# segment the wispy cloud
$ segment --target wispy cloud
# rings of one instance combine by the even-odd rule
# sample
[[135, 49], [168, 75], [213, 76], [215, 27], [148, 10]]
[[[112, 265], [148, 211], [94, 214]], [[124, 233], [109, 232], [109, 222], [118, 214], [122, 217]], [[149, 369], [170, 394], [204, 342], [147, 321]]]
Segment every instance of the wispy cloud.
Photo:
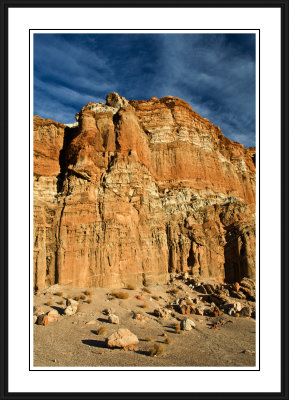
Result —
[[114, 90], [129, 99], [146, 99], [153, 96], [163, 97], [169, 94], [187, 100], [194, 110], [220, 127], [225, 135], [235, 141], [240, 141], [246, 146], [254, 145], [255, 141], [255, 40], [254, 35], [242, 34], [230, 35], [216, 34], [111, 34], [36, 34], [34, 45], [34, 71], [35, 80], [34, 95], [35, 113], [62, 122], [73, 122], [75, 113], [84, 105], [91, 101], [105, 101], [105, 95]]

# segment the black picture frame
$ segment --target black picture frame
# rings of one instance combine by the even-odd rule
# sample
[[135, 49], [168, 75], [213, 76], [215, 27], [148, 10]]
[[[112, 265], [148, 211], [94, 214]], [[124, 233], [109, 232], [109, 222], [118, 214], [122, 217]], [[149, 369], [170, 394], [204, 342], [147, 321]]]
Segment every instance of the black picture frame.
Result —
[[[289, 106], [288, 101], [289, 86], [288, 82], [289, 16], [289, 0], [182, 0], [178, 1], [168, 0], [122, 0], [118, 1], [108, 0], [43, 0], [1, 0], [1, 17], [0, 21], [1, 37], [1, 95], [0, 120], [1, 128], [0, 132], [1, 144], [0, 168], [1, 174], [1, 250], [0, 254], [1, 260], [1, 302], [1, 399], [28, 399], [32, 398], [61, 399], [79, 398], [114, 399], [132, 399], [136, 398], [145, 399], [179, 398], [188, 399], [212, 399], [216, 398], [241, 399], [253, 398], [258, 399], [289, 399], [288, 382], [288, 318], [288, 287], [289, 283], [288, 274], [289, 261], [288, 252], [289, 237], [288, 232], [289, 223], [288, 208], [289, 201], [288, 190], [289, 183], [288, 174], [289, 168], [288, 161], [289, 147], [288, 134], [289, 130], [288, 117]], [[248, 393], [235, 392], [229, 393], [193, 393], [161, 393], [140, 392], [134, 393], [56, 393], [52, 392], [24, 393], [18, 393], [9, 392], [8, 381], [8, 273], [9, 266], [8, 251], [8, 232], [9, 228], [8, 213], [9, 200], [8, 195], [9, 182], [8, 177], [8, 98], [9, 94], [8, 81], [8, 13], [10, 8], [29, 8], [33, 7], [64, 8], [77, 7], [81, 8], [96, 7], [114, 8], [137, 7], [165, 8], [170, 7], [182, 8], [186, 7], [217, 8], [280, 8], [281, 14], [281, 149], [281, 284], [281, 392], [265, 393], [260, 392]]]

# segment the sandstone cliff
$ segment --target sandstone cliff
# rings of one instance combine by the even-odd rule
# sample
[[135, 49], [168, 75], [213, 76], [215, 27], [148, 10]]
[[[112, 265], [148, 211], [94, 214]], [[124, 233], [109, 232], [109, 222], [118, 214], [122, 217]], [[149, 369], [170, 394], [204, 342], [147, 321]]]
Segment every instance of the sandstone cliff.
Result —
[[154, 97], [147, 101], [128, 101], [114, 92], [106, 97], [106, 103], [88, 103], [76, 116], [78, 122], [72, 127], [34, 116], [34, 284], [37, 291], [55, 283], [73, 286], [90, 286], [121, 287], [129, 282], [136, 283], [166, 282], [170, 273], [186, 271], [196, 276], [212, 277], [220, 281], [235, 282], [245, 276], [255, 278], [255, 179], [254, 148], [245, 149], [243, 145], [231, 141], [224, 136], [219, 128], [193, 111], [185, 101], [169, 96], [159, 99]]

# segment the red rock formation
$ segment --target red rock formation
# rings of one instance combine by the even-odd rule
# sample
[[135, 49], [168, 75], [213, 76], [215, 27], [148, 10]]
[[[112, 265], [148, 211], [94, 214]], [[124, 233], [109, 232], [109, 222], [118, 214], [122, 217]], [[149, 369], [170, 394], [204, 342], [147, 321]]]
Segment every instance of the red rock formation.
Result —
[[34, 118], [34, 276], [35, 288], [39, 290], [56, 282], [63, 285], [119, 287], [129, 282], [166, 282], [169, 273], [184, 271], [204, 277], [214, 277], [219, 280], [236, 281], [245, 276], [255, 278], [255, 182], [254, 149], [245, 149], [241, 144], [232, 142], [223, 135], [220, 129], [193, 111], [185, 101], [169, 96], [161, 99], [153, 98], [147, 101], [128, 101], [113, 93], [107, 96], [106, 103], [90, 103], [77, 114], [78, 126], [70, 127], [38, 117]]

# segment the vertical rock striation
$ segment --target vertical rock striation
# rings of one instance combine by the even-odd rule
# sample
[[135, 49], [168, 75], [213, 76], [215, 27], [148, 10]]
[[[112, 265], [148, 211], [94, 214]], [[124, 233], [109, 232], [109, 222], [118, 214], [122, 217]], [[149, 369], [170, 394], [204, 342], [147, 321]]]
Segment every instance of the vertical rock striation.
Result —
[[34, 282], [36, 291], [55, 283], [74, 286], [91, 286], [120, 287], [129, 282], [144, 283], [167, 281], [169, 273], [187, 271], [197, 276], [212, 277], [221, 281], [237, 281], [245, 276], [255, 278], [255, 181], [254, 148], [245, 149], [243, 145], [231, 141], [224, 136], [219, 128], [193, 111], [185, 101], [169, 96], [159, 99], [154, 97], [147, 101], [128, 101], [114, 92], [106, 97], [106, 103], [88, 103], [76, 116], [78, 123], [71, 127], [38, 117], [34, 117]]

